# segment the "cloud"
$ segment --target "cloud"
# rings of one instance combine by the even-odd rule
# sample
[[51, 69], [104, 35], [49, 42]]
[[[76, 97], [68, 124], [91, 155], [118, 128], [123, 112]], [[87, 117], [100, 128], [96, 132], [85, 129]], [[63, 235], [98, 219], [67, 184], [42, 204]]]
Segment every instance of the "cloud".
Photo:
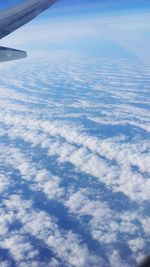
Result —
[[[0, 138], [0, 155], [1, 177], [0, 188], [1, 192], [0, 223], [0, 231], [1, 247], [10, 253], [10, 258], [6, 257], [2, 264], [8, 265], [8, 260], [15, 260], [18, 266], [25, 266], [30, 262], [31, 266], [58, 266], [62, 264], [68, 266], [114, 266], [114, 267], [135, 265], [137, 259], [148, 253], [148, 243], [149, 237], [147, 209], [149, 205], [149, 129], [148, 124], [149, 118], [147, 97], [149, 88], [149, 69], [145, 66], [137, 67], [137, 61], [120, 60], [110, 61], [70, 57], [70, 55], [53, 54], [45, 60], [26, 61], [0, 66], [1, 73], [0, 102], [0, 123], [1, 127]], [[128, 260], [126, 263], [126, 251], [128, 255]], [[49, 256], [43, 258], [44, 253]]]
[[[58, 124], [45, 121], [38, 121], [27, 119], [26, 121], [21, 118], [17, 117], [13, 117], [13, 126], [15, 123], [15, 131], [9, 129], [9, 136], [13, 139], [18, 137], [31, 144], [41, 146], [41, 148], [47, 149], [48, 156], [57, 156], [61, 162], [69, 162], [76, 166], [80, 170], [96, 177], [102, 182], [113, 189], [116, 192], [122, 192], [132, 199], [143, 200], [149, 199], [149, 179], [143, 178], [142, 173], [149, 173], [149, 161], [148, 154], [144, 152], [145, 149], [142, 142], [141, 145], [126, 143], [124, 144], [120, 143], [116, 140], [99, 140], [95, 137], [87, 136], [68, 126], [67, 125], [63, 127]], [[8, 125], [12, 124], [11, 116], [6, 116], [4, 122]], [[22, 173], [27, 171], [28, 165], [24, 164], [20, 166]], [[133, 169], [134, 165], [138, 168], [140, 172], [134, 172]], [[109, 164], [108, 161], [112, 162], [114, 159], [117, 164]], [[31, 176], [34, 169], [30, 169]], [[58, 139], [65, 138], [63, 142]], [[23, 121], [23, 127], [21, 129], [20, 127]], [[145, 182], [147, 185], [145, 191]], [[57, 139], [53, 140], [56, 135]], [[81, 147], [76, 147], [76, 144]], [[106, 160], [102, 159], [104, 156]], [[26, 127], [27, 131], [24, 131]], [[39, 134], [39, 130], [42, 132]]]
[[[44, 247], [44, 246], [48, 249], [50, 249], [61, 259], [62, 263], [74, 266], [92, 266], [90, 265], [96, 266], [101, 263], [101, 259], [95, 255], [95, 256], [90, 253], [87, 248], [77, 236], [71, 231], [66, 232], [60, 229], [55, 221], [55, 219], [51, 217], [45, 212], [37, 210], [33, 210], [31, 202], [23, 200], [17, 195], [12, 195], [8, 199], [3, 201], [3, 202], [7, 208], [8, 212], [14, 211], [16, 215], [16, 219], [22, 223], [22, 230], [25, 236], [29, 234], [35, 237], [39, 240], [39, 244]], [[10, 252], [16, 261], [32, 260], [37, 252], [33, 250], [31, 246], [23, 240], [20, 236], [16, 236], [14, 232], [13, 237], [4, 239], [2, 246], [4, 248], [9, 248]]]
[[13, 236], [8, 237], [5, 239], [3, 241], [2, 247], [9, 250], [11, 254], [15, 260], [16, 262], [25, 261], [31, 261], [36, 257], [38, 253], [33, 247], [30, 243], [26, 242], [26, 240], [23, 236], [13, 233]]
[[8, 187], [9, 182], [9, 178], [4, 175], [5, 174], [0, 174], [0, 193], [3, 193]]

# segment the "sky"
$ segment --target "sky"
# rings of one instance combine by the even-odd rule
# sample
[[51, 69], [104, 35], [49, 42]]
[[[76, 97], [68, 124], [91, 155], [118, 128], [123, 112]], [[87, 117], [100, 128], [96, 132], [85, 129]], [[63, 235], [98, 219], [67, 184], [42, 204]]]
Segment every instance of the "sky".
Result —
[[[150, 60], [149, 52], [150, 38], [150, 2], [146, 0], [121, 1], [117, 0], [93, 0], [95, 1], [83, 0], [77, 1], [59, 0], [56, 4], [47, 11], [41, 15], [35, 20], [21, 29], [2, 40], [1, 39], [1, 44], [10, 46], [11, 44], [17, 48], [27, 49], [30, 52], [39, 53], [57, 50], [65, 50], [95, 56], [114, 56], [123, 54], [125, 56], [131, 55], [138, 58], [143, 61], [149, 62]], [[1, 9], [12, 6], [20, 2], [19, 0], [15, 1], [10, 0], [6, 2], [2, 0], [0, 4], [1, 5]]]

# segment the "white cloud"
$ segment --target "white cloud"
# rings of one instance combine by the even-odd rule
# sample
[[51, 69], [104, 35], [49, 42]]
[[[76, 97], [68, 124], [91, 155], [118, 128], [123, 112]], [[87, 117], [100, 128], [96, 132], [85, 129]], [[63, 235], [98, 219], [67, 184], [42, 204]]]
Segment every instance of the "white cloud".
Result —
[[[57, 155], [61, 162], [69, 162], [76, 166], [80, 170], [97, 178], [115, 191], [121, 191], [132, 199], [135, 199], [140, 201], [149, 199], [149, 186], [150, 180], [144, 177], [141, 173], [133, 171], [132, 167], [136, 166], [140, 172], [150, 173], [149, 164], [149, 158], [148, 154], [145, 150], [146, 144], [144, 142], [140, 144], [121, 143], [116, 140], [118, 139], [104, 139], [100, 140], [97, 138], [86, 135], [77, 129], [71, 128], [67, 125], [61, 126], [59, 122], [57, 124], [54, 122], [41, 121], [29, 119], [24, 120], [20, 115], [12, 118], [8, 115], [5, 119], [6, 125], [14, 125], [16, 126], [9, 130], [9, 136], [13, 139], [19, 137], [35, 146], [37, 145], [47, 149], [49, 156]], [[26, 172], [28, 167], [27, 163], [20, 165], [21, 173]], [[115, 160], [117, 164], [108, 165], [108, 161], [112, 161]], [[30, 169], [30, 174], [34, 173], [34, 169]], [[61, 141], [60, 138], [64, 138], [65, 141]], [[100, 158], [105, 156], [106, 160]], [[77, 148], [76, 144], [81, 147]], [[145, 189], [145, 183], [147, 189]], [[53, 139], [55, 136], [56, 140]]]
[[[37, 238], [43, 247], [45, 246], [53, 251], [62, 261], [70, 266], [92, 266], [98, 266], [102, 262], [101, 258], [95, 255], [92, 255], [83, 242], [71, 230], [67, 232], [60, 228], [58, 226], [54, 218], [50, 217], [47, 213], [39, 210], [33, 210], [31, 202], [22, 200], [19, 196], [15, 195], [10, 197], [2, 202], [7, 206], [8, 213], [12, 211], [16, 213], [16, 219], [22, 223], [22, 229], [24, 234], [29, 234]], [[8, 248], [16, 261], [24, 260], [24, 255], [26, 254], [27, 259], [34, 257], [36, 252], [31, 248], [31, 246], [19, 237], [14, 235], [10, 238], [6, 238], [3, 242], [1, 247]]]
[[[125, 61], [115, 62], [111, 64], [104, 61], [100, 63], [76, 59], [70, 59], [66, 56], [65, 63], [62, 55], [61, 59], [54, 55], [45, 61], [16, 63], [0, 66], [1, 71], [0, 104], [1, 108], [0, 117], [1, 130], [0, 139], [0, 159], [1, 173], [0, 180], [1, 202], [0, 231], [1, 245], [8, 248], [12, 256], [16, 260], [19, 267], [23, 267], [30, 262], [30, 266], [44, 266], [46, 260], [37, 259], [41, 248], [49, 249], [54, 255], [48, 266], [59, 266], [61, 260], [69, 266], [105, 266], [105, 259], [101, 259], [99, 252], [93, 255], [88, 245], [90, 241], [83, 241], [86, 233], [101, 246], [113, 267], [126, 266], [121, 252], [123, 243], [133, 254], [133, 258], [142, 256], [146, 254], [149, 235], [149, 220], [145, 212], [149, 201], [149, 146], [148, 136], [149, 132], [149, 114], [147, 110], [147, 96], [149, 88], [149, 71], [148, 67], [140, 72], [135, 66]], [[66, 225], [59, 227], [59, 220], [63, 217], [63, 213], [52, 217], [50, 212], [43, 211], [41, 206], [36, 203], [36, 197], [40, 191], [47, 206], [56, 201], [65, 210], [68, 221], [73, 220], [82, 231], [84, 226], [85, 233]], [[31, 242], [30, 234], [39, 240], [39, 244]], [[20, 226], [12, 230], [17, 220]], [[27, 254], [29, 259], [24, 259], [24, 250]], [[141, 247], [144, 241], [146, 246]], [[63, 93], [62, 84], [65, 89]], [[143, 89], [139, 90], [140, 85]], [[3, 263], [7, 266], [7, 262]]]
[[143, 231], [144, 231], [147, 236], [149, 236], [150, 234], [150, 227], [149, 229], [150, 218], [148, 217], [146, 217], [141, 220], [142, 224]]
[[3, 241], [2, 247], [9, 250], [11, 254], [15, 260], [17, 262], [31, 260], [33, 259], [38, 255], [38, 251], [35, 250], [32, 245], [28, 242], [26, 242], [26, 240], [23, 236], [13, 233], [14, 234], [9, 237], [5, 238]]
[[9, 182], [9, 178], [7, 177], [6, 176], [6, 175], [0, 173], [0, 193], [2, 194], [8, 187]]

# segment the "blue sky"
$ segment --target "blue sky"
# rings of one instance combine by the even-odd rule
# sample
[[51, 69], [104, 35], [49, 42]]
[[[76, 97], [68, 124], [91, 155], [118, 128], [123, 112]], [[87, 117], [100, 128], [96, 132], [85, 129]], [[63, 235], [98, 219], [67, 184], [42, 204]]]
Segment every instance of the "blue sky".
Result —
[[[55, 5], [32, 22], [0, 42], [5, 45], [11, 43], [19, 48], [22, 48], [29, 51], [36, 52], [59, 50], [64, 50], [84, 53], [88, 55], [99, 56], [121, 55], [125, 56], [132, 55], [141, 59], [149, 62], [150, 30], [150, 2], [147, 0], [119, 1], [121, 0], [95, 0], [91, 1], [87, 0], [60, 0]], [[1, 0], [1, 7], [11, 6], [22, 1], [19, 0], [7, 1]]]
[[[57, 3], [57, 7], [62, 7], [60, 8], [71, 6], [76, 7], [74, 6], [79, 6], [81, 9], [81, 6], [84, 6], [84, 8], [87, 12], [88, 8], [88, 6], [92, 7], [92, 12], [93, 10], [96, 12], [101, 10], [102, 11], [106, 11], [111, 10], [115, 11], [116, 10], [122, 10], [143, 9], [150, 8], [150, 2], [147, 0], [131, 0], [133, 1], [128, 0], [124, 1], [114, 0], [92, 0], [94, 1], [88, 0], [59, 0]], [[11, 6], [17, 4], [21, 2], [23, 2], [23, 0], [7, 0], [7, 3], [5, 0], [1, 0], [1, 1], [0, 5], [3, 7]], [[88, 10], [91, 11], [91, 9]], [[96, 9], [98, 8], [99, 10]]]
[[[64, 17], [77, 16], [78, 17], [82, 15], [90, 16], [98, 14], [104, 14], [108, 13], [115, 14], [119, 12], [121, 13], [130, 12], [136, 12], [143, 11], [148, 12], [149, 9], [150, 11], [150, 2], [147, 0], [131, 0], [133, 1], [128, 0], [124, 1], [114, 0], [92, 0], [94, 1], [88, 0], [58, 0], [52, 12], [47, 11], [43, 17], [42, 15], [42, 19], [46, 18], [47, 14], [51, 14], [51, 18], [58, 17]], [[6, 2], [5, 0], [1, 0], [0, 5], [1, 8], [6, 8], [17, 4], [25, 1], [27, 0], [9, 0]]]

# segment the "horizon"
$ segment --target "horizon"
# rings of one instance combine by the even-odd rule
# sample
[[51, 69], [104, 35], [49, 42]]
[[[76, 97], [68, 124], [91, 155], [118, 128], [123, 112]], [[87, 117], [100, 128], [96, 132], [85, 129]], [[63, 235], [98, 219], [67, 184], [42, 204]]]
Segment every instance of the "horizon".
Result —
[[[38, 54], [43, 51], [51, 52], [52, 51], [65, 50], [72, 51], [89, 56], [98, 56], [107, 55], [114, 56], [118, 55], [135, 57], [145, 62], [149, 63], [150, 59], [149, 51], [150, 37], [150, 2], [138, 0], [132, 1], [127, 1], [123, 3], [117, 0], [99, 1], [87, 1], [83, 0], [77, 1], [59, 0], [52, 7], [37, 18], [32, 22], [15, 32], [1, 40], [1, 45], [11, 46], [11, 44], [17, 48], [27, 50], [31, 55], [37, 51]], [[11, 1], [7, 4], [7, 8], [22, 1]], [[5, 2], [3, 0], [0, 7], [4, 6]]]

